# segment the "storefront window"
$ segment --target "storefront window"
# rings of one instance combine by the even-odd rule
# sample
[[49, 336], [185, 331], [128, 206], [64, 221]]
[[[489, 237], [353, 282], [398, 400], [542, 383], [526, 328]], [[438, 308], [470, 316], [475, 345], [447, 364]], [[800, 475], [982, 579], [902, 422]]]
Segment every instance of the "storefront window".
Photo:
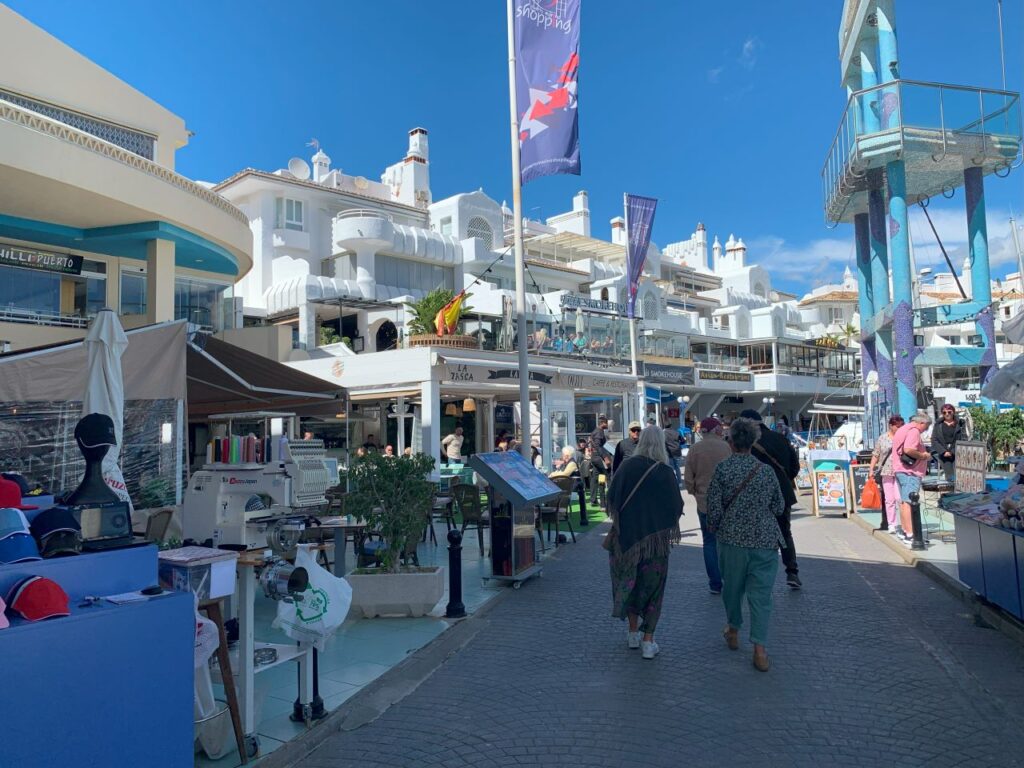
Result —
[[147, 310], [146, 301], [147, 288], [146, 283], [147, 277], [143, 273], [122, 271], [121, 275], [120, 296], [120, 315], [145, 315]]
[[33, 313], [56, 314], [60, 312], [60, 296], [61, 276], [55, 273], [4, 266], [0, 268], [0, 310], [10, 313]]
[[221, 308], [225, 293], [230, 291], [230, 286], [191, 278], [178, 277], [175, 281], [175, 319], [183, 319], [198, 325], [221, 330], [223, 323]]
[[608, 437], [618, 439], [622, 438], [623, 426], [621, 417], [622, 409], [622, 397], [577, 396], [575, 402], [575, 430], [577, 437], [585, 437], [590, 435], [596, 427], [600, 417], [604, 417], [609, 419]]

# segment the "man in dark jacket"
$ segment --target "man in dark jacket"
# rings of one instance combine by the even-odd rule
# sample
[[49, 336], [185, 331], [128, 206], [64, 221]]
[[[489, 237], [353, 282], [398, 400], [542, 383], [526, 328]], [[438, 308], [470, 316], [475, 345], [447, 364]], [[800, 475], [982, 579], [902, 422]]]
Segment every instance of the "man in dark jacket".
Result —
[[673, 466], [677, 479], [677, 483], [682, 487], [682, 479], [680, 465], [682, 455], [680, 435], [677, 429], [668, 426], [664, 431], [666, 452], [669, 458], [669, 463]]
[[783, 495], [785, 506], [784, 513], [777, 518], [785, 543], [781, 553], [787, 576], [786, 583], [792, 590], [801, 589], [802, 583], [798, 574], [798, 566], [791, 528], [791, 509], [797, 502], [794, 482], [800, 470], [798, 454], [786, 438], [764, 425], [761, 416], [756, 410], [746, 409], [739, 415], [744, 418], [748, 418], [758, 423], [760, 427], [760, 436], [754, 445], [751, 454], [774, 470]]
[[612, 466], [612, 473], [616, 472], [624, 460], [633, 454], [640, 437], [642, 426], [639, 421], [632, 421], [628, 427], [628, 436], [619, 441], [616, 445]]

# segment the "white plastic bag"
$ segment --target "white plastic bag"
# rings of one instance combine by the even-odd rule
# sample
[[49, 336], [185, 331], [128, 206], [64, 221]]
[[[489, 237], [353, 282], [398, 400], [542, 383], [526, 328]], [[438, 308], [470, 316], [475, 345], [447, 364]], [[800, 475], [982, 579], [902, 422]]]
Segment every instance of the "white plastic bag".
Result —
[[350, 608], [352, 595], [351, 587], [346, 580], [335, 576], [320, 566], [304, 545], [297, 548], [295, 566], [306, 568], [309, 579], [309, 586], [295, 602], [279, 601], [277, 608], [277, 614], [272, 626], [281, 628], [291, 639], [312, 643], [318, 650], [323, 651], [325, 640], [332, 635], [344, 621]]

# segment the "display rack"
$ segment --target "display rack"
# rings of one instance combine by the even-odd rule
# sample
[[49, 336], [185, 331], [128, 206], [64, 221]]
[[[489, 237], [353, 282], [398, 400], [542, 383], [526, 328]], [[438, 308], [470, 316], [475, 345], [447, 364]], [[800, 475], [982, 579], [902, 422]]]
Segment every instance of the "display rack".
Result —
[[535, 509], [538, 505], [557, 497], [561, 491], [554, 483], [516, 452], [492, 452], [472, 455], [469, 461], [471, 467], [489, 484], [492, 510], [491, 531], [492, 575], [484, 578], [511, 582], [516, 589], [527, 579], [542, 572], [536, 553], [536, 522]]

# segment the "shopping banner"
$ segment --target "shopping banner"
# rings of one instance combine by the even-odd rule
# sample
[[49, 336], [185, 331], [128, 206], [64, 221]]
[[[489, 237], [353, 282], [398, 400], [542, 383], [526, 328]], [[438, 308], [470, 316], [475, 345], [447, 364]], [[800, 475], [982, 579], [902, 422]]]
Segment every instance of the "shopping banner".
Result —
[[522, 184], [543, 176], [559, 174], [580, 174], [577, 97], [577, 81], [579, 61], [579, 38], [580, 0], [515, 0], [516, 93], [519, 123], [521, 156], [520, 170]]
[[629, 285], [627, 312], [630, 318], [636, 317], [635, 306], [639, 282], [643, 269], [650, 240], [657, 202], [656, 199], [634, 195], [625, 194], [625, 210], [627, 241], [627, 270]]

